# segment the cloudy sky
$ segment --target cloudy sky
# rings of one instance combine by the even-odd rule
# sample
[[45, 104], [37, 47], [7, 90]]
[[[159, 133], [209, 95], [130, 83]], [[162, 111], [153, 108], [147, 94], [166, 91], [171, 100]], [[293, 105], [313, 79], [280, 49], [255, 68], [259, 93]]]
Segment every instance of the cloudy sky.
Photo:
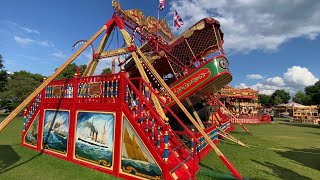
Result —
[[[185, 23], [180, 30], [173, 30], [177, 35], [204, 17], [213, 17], [220, 21], [225, 37], [225, 47], [233, 76], [231, 85], [239, 87], [251, 87], [260, 91], [260, 93], [270, 94], [277, 89], [284, 89], [293, 94], [299, 90], [303, 90], [305, 86], [313, 85], [320, 77], [320, 10], [320, 0], [280, 0], [268, 1], [246, 0], [167, 0], [165, 9], [160, 13], [160, 17], [166, 19], [172, 25], [172, 12], [175, 7]], [[2, 2], [0, 9], [0, 54], [4, 57], [6, 69], [12, 71], [27, 70], [31, 72], [46, 75], [52, 74], [55, 68], [59, 67], [72, 53], [72, 44], [81, 39], [88, 39], [112, 16], [113, 10], [111, 6], [111, 1], [95, 0], [83, 2], [74, 0], [64, 1], [60, 0], [54, 1], [33, 0], [27, 1], [10, 0]], [[124, 9], [139, 8], [147, 15], [157, 16], [158, 0], [119, 0]], [[91, 50], [87, 50], [84, 54], [77, 59], [76, 63], [83, 64], [88, 62]], [[113, 38], [110, 47], [117, 47], [117, 39]], [[108, 66], [111, 61], [105, 61], [101, 66]]]

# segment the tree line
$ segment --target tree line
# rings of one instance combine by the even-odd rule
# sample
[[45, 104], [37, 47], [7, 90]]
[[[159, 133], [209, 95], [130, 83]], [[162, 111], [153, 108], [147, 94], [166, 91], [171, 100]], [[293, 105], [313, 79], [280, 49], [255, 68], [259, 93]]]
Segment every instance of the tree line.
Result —
[[[303, 105], [320, 105], [320, 80], [313, 85], [305, 87], [304, 92], [300, 91], [297, 92], [293, 98], [292, 96], [292, 101]], [[270, 107], [283, 103], [288, 103], [291, 98], [291, 97], [287, 91], [283, 90], [277, 90], [271, 95], [259, 94], [258, 97], [258, 101], [265, 107]]]
[[[9, 74], [5, 69], [4, 64], [4, 60], [0, 54], [0, 110], [4, 109], [7, 111], [11, 111], [14, 109], [25, 99], [41, 84], [46, 77], [40, 74], [27, 72], [28, 71], [23, 70], [15, 72]], [[56, 80], [71, 78], [76, 74], [77, 68], [80, 68], [80, 75], [84, 72], [88, 65], [82, 65], [78, 66], [74, 63], [70, 63], [57, 77]], [[111, 72], [110, 68], [104, 68], [101, 74], [110, 74]]]

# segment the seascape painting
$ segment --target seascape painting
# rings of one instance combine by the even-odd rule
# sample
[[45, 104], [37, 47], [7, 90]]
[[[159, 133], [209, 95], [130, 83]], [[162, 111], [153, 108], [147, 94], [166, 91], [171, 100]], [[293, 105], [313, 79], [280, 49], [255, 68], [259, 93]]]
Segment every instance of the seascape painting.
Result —
[[39, 121], [39, 113], [33, 121], [25, 136], [25, 143], [32, 145], [37, 146], [38, 142], [38, 137]]
[[82, 112], [78, 112], [77, 117], [76, 141], [75, 148], [75, 154], [76, 158], [82, 160], [102, 166], [107, 167], [112, 167], [113, 156], [114, 128], [114, 114], [108, 113], [83, 112]]
[[43, 148], [51, 150], [60, 153], [66, 154], [67, 150], [68, 135], [69, 129], [69, 111], [68, 111], [47, 110], [45, 112], [44, 118], [43, 139]]
[[121, 165], [122, 171], [130, 174], [146, 178], [153, 179], [160, 179], [161, 175], [161, 170], [155, 162], [155, 161], [150, 154], [145, 146], [131, 126], [126, 118], [124, 116], [123, 120], [122, 139], [122, 156]]

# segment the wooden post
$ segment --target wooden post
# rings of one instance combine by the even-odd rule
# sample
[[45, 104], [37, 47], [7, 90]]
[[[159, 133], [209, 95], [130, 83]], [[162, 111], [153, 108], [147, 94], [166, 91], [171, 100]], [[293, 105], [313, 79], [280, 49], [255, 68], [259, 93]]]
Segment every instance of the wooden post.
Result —
[[[135, 62], [136, 66], [140, 73], [142, 78], [147, 82], [150, 82], [146, 73], [144, 70], [142, 65], [140, 61], [136, 52], [132, 52], [131, 54]], [[163, 120], [166, 117], [164, 113], [160, 103], [156, 97], [155, 95], [151, 94], [151, 98], [157, 111], [160, 115]], [[133, 45], [131, 41], [131, 38], [129, 34], [125, 29], [120, 29], [121, 25], [118, 24], [119, 27], [125, 41], [128, 47]], [[121, 20], [117, 20], [117, 23], [121, 23]]]
[[0, 132], [12, 121], [14, 117], [30, 103], [46, 86], [64, 70], [73, 60], [77, 57], [94, 41], [107, 27], [105, 24], [101, 29], [88, 40], [78, 51], [74, 54], [61, 66], [47, 79], [28, 97], [14, 110], [0, 123]]
[[186, 100], [191, 109], [193, 113], [193, 114], [198, 122], [198, 123], [201, 127], [202, 129], [206, 129], [205, 128], [198, 114], [195, 110], [189, 98], [186, 98]]

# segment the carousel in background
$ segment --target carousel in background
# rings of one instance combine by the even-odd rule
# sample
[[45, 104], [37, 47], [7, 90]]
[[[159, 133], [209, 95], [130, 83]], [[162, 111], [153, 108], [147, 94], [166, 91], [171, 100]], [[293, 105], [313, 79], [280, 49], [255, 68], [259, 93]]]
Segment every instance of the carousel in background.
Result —
[[245, 88], [239, 89], [229, 86], [225, 86], [220, 90], [219, 95], [220, 100], [227, 109], [242, 123], [258, 124], [259, 123], [269, 123], [270, 121], [270, 117], [266, 113], [262, 114], [262, 107], [260, 103], [258, 103], [258, 91], [256, 91], [250, 88]]

